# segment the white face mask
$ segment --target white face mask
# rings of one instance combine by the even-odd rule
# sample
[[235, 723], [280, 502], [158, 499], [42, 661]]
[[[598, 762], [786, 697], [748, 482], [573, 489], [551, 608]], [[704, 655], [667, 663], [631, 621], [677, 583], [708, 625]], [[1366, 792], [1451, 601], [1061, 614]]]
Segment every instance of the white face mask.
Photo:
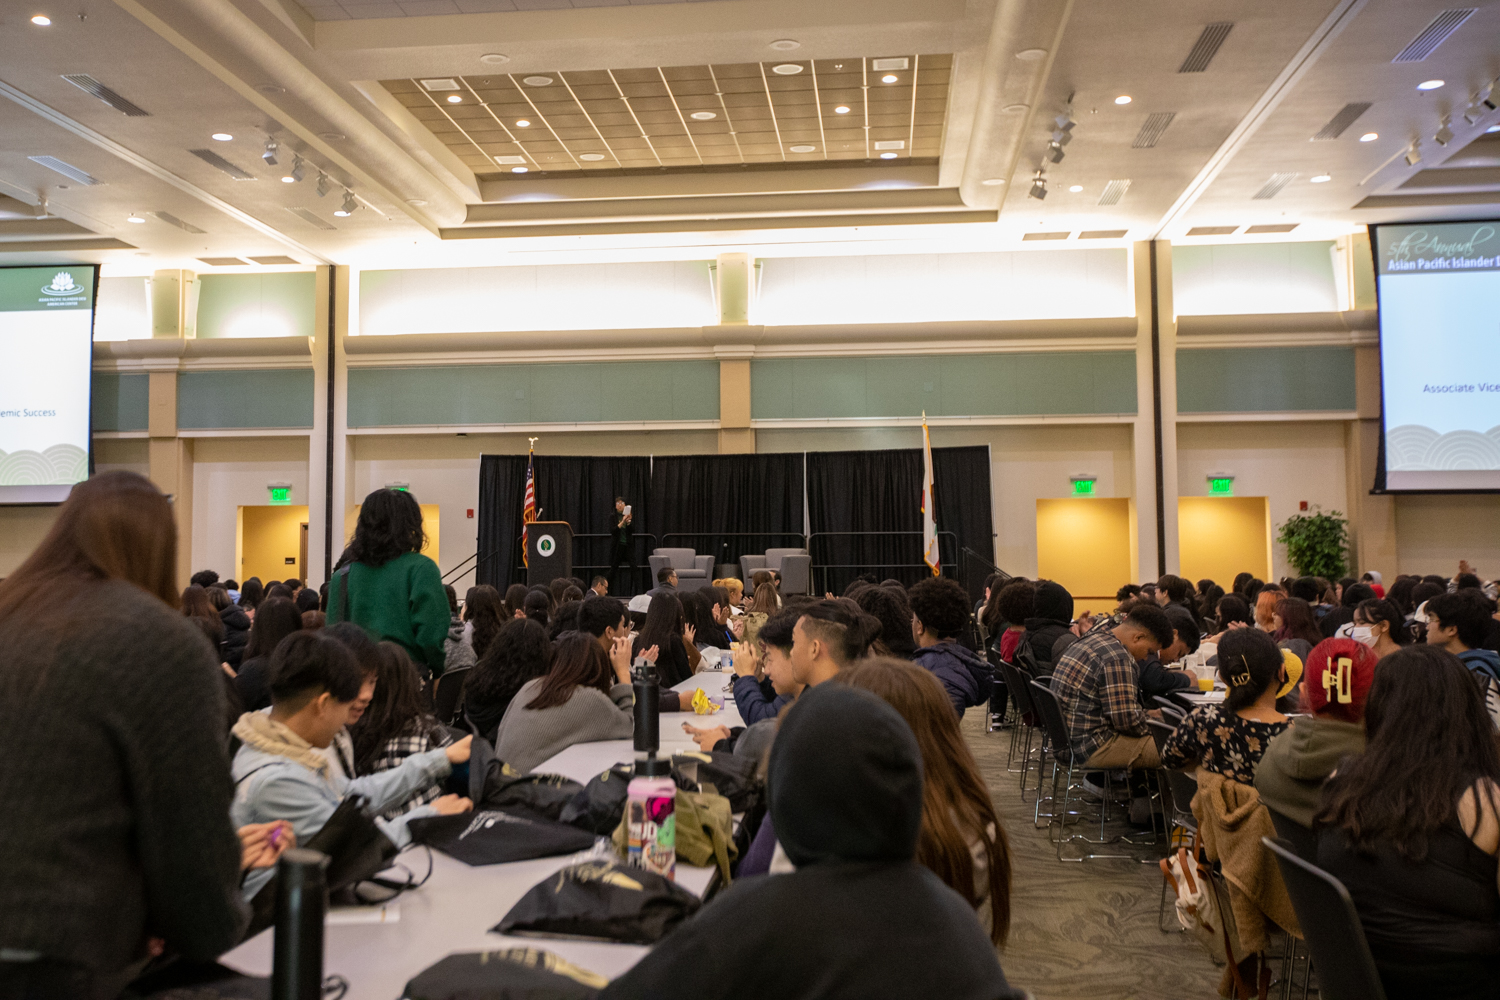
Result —
[[1372, 648], [1377, 644], [1377, 637], [1373, 627], [1364, 625], [1354, 625], [1350, 631], [1350, 638]]

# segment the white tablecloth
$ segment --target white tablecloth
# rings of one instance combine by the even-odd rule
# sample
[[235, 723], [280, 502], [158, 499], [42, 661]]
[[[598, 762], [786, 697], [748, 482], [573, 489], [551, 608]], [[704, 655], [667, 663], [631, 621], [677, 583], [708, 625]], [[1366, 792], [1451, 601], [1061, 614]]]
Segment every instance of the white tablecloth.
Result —
[[[566, 856], [473, 868], [434, 851], [432, 877], [423, 887], [403, 894], [395, 901], [396, 919], [377, 924], [378, 911], [331, 914], [325, 937], [325, 974], [342, 974], [351, 984], [346, 1000], [397, 1000], [408, 980], [449, 953], [512, 947], [537, 947], [553, 952], [582, 967], [614, 979], [646, 954], [645, 946], [532, 938], [512, 938], [488, 932], [530, 888], [567, 864]], [[684, 721], [700, 726], [743, 724], [729, 696], [721, 690], [733, 679], [731, 673], [706, 671], [674, 687], [677, 691], [702, 687], [712, 695], [726, 697], [726, 709], [709, 717], [687, 712], [661, 714], [661, 747], [663, 754], [697, 747], [680, 729]], [[616, 763], [633, 761], [633, 742], [627, 739], [573, 745], [537, 767], [537, 772], [561, 774], [583, 783]], [[270, 975], [272, 961], [272, 933], [269, 929], [222, 957], [225, 963], [250, 975]], [[706, 892], [714, 869], [678, 865], [678, 883], [701, 895]], [[405, 851], [398, 860], [421, 874], [426, 871], [426, 848]]]

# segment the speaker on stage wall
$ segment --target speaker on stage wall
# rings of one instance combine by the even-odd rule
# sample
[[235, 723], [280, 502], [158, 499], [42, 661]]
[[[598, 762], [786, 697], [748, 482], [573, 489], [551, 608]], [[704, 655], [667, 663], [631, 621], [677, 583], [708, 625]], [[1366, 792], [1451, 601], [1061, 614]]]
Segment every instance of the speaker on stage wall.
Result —
[[546, 585], [555, 579], [573, 576], [572, 548], [573, 532], [569, 523], [563, 521], [537, 522], [527, 525], [527, 586]]

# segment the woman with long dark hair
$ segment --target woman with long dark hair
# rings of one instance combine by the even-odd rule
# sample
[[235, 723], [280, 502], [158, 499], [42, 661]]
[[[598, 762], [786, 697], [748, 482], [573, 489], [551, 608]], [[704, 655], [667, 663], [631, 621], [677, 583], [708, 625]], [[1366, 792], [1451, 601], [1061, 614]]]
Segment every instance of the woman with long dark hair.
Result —
[[575, 743], [629, 738], [633, 731], [633, 698], [630, 681], [630, 657], [623, 641], [616, 656], [610, 657], [591, 634], [575, 632], [565, 636], [556, 644], [553, 663], [545, 676], [526, 682], [514, 696], [499, 725], [495, 746], [496, 757], [524, 774]]
[[[358, 776], [394, 770], [410, 756], [453, 744], [453, 738], [431, 713], [421, 677], [403, 649], [394, 643], [382, 642], [377, 645], [377, 678], [373, 697], [361, 717], [350, 729], [353, 745], [355, 769]], [[381, 815], [392, 820], [415, 808], [433, 802], [443, 794], [440, 784], [435, 782], [414, 792], [402, 802], [391, 805]]]
[[866, 614], [879, 620], [881, 624], [878, 646], [883, 654], [902, 659], [910, 658], [917, 651], [917, 643], [912, 634], [912, 610], [906, 593], [897, 589], [876, 586], [865, 588], [856, 593], [852, 600]]
[[637, 655], [655, 645], [659, 651], [656, 663], [661, 686], [669, 688], [691, 677], [702, 657], [694, 644], [695, 630], [691, 624], [685, 622], [682, 607], [677, 598], [670, 593], [660, 592], [651, 598], [645, 621], [634, 641], [632, 655]]
[[265, 589], [259, 577], [249, 577], [240, 589], [238, 604], [252, 613], [256, 610], [265, 597]]
[[1403, 615], [1389, 599], [1373, 599], [1361, 602], [1355, 609], [1352, 628], [1350, 637], [1372, 648], [1378, 657], [1383, 658], [1411, 643], [1410, 630]]
[[917, 740], [923, 760], [923, 806], [916, 860], [931, 870], [976, 909], [979, 919], [996, 946], [1004, 946], [1009, 929], [1011, 866], [1007, 839], [974, 756], [964, 740], [944, 688], [931, 673], [913, 664], [889, 658], [868, 658], [851, 664], [835, 678], [834, 682], [868, 690], [885, 700], [906, 720]]
[[163, 938], [169, 950], [191, 960], [209, 960], [235, 945], [244, 927], [239, 892], [241, 848], [230, 822], [231, 791], [226, 750], [224, 676], [204, 634], [181, 615], [176, 581], [177, 537], [171, 503], [145, 476], [112, 470], [74, 486], [47, 534], [25, 561], [0, 584], [0, 728], [7, 746], [0, 758], [0, 797], [7, 811], [0, 827], [8, 871], [0, 886], [0, 996], [114, 997], [145, 957], [147, 937]]
[[511, 584], [506, 590], [504, 598], [504, 617], [511, 618], [525, 617], [524, 602], [529, 589], [524, 584]]
[[182, 592], [180, 607], [184, 617], [189, 619], [202, 630], [217, 651], [221, 647], [224, 634], [223, 622], [204, 588], [197, 585], [191, 585]]
[[1161, 753], [1163, 767], [1179, 769], [1202, 768], [1245, 785], [1253, 785], [1254, 770], [1273, 738], [1286, 729], [1289, 720], [1276, 709], [1277, 696], [1285, 681], [1282, 653], [1271, 637], [1258, 629], [1242, 628], [1223, 633], [1218, 645], [1218, 671], [1228, 688], [1224, 703], [1195, 709], [1178, 725]]
[[285, 598], [271, 598], [264, 601], [256, 614], [244, 652], [244, 657], [235, 682], [240, 699], [246, 711], [259, 711], [271, 705], [270, 676], [271, 655], [284, 638], [301, 630], [303, 621], [293, 601]]
[[504, 613], [502, 596], [493, 586], [479, 585], [468, 589], [462, 611], [459, 635], [455, 637], [451, 629], [445, 644], [445, 670], [473, 667], [480, 655], [480, 648], [474, 640], [482, 622], [486, 632], [486, 638], [491, 639], [498, 630], [502, 619], [510, 617]]
[[539, 623], [524, 618], [508, 620], [501, 628], [495, 639], [465, 679], [463, 690], [463, 712], [478, 733], [493, 743], [498, 726], [516, 694], [525, 683], [547, 674], [552, 658], [552, 645], [545, 630]]
[[338, 561], [328, 595], [327, 624], [349, 621], [359, 624], [379, 640], [392, 641], [405, 648], [415, 663], [436, 678], [445, 668], [444, 645], [449, 627], [449, 608], [437, 564], [420, 552], [426, 541], [418, 499], [406, 490], [381, 489], [370, 492], [361, 506], [354, 536]]
[[1500, 977], [1500, 890], [1497, 886], [1497, 852], [1500, 848], [1500, 754], [1479, 687], [1458, 657], [1434, 646], [1418, 644], [1381, 659], [1365, 707], [1366, 750], [1344, 762], [1324, 787], [1322, 806], [1314, 821], [1319, 830], [1317, 863], [1344, 883], [1353, 899], [1388, 997], [1441, 997], [1447, 1000], [1493, 997]]
[[1283, 597], [1274, 604], [1272, 619], [1272, 637], [1280, 647], [1291, 651], [1304, 663], [1312, 649], [1324, 639], [1311, 606], [1305, 600], [1294, 597]]

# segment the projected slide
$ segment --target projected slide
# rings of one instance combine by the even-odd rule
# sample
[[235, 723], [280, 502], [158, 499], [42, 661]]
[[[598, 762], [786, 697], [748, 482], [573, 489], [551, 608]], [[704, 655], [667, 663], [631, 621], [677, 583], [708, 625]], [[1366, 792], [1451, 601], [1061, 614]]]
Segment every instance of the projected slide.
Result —
[[0, 268], [0, 503], [44, 503], [64, 501], [73, 485], [87, 478], [90, 441], [91, 365], [95, 265]]
[[1380, 317], [1386, 484], [1388, 490], [1500, 490], [1500, 221], [1416, 225], [1381, 225], [1374, 230]]

